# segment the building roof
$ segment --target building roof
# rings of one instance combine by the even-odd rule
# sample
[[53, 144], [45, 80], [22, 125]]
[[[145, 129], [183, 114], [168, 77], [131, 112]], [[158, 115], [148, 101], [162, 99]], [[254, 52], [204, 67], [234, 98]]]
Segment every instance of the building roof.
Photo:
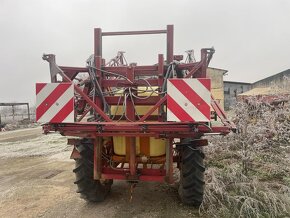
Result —
[[288, 69], [286, 70], [281, 72], [265, 78], [257, 81], [252, 84], [254, 85], [261, 82], [266, 81], [270, 79], [271, 80], [273, 78], [281, 76], [289, 76], [290, 78], [290, 69]]
[[[290, 69], [288, 69], [286, 70], [281, 72], [265, 78], [257, 81], [253, 83], [242, 82], [234, 81], [224, 81], [224, 83], [237, 84], [252, 85], [254, 86], [256, 84], [264, 81], [271, 80], [273, 78], [281, 76], [280, 77], [286, 76], [290, 77]], [[222, 70], [223, 69], [213, 68], [214, 69]]]
[[224, 71], [224, 74], [228, 72], [228, 70], [223, 69], [219, 68], [209, 67], [208, 68], [216, 70]]
[[230, 81], [224, 81], [224, 83], [238, 84], [251, 85], [253, 84], [251, 83], [242, 82]]

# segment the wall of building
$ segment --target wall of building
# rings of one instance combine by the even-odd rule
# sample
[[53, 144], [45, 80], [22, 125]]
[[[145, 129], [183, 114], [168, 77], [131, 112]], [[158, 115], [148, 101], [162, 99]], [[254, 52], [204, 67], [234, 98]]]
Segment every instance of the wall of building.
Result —
[[252, 84], [250, 83], [234, 82], [228, 81], [224, 81], [224, 106], [225, 110], [229, 110], [231, 106], [232, 106], [236, 103], [237, 99], [237, 95], [245, 92], [250, 90], [252, 88]]
[[288, 85], [289, 84], [287, 80], [290, 80], [290, 69], [284, 71], [274, 75], [258, 81], [252, 84], [253, 88], [257, 88], [274, 87], [278, 87], [282, 89], [286, 89], [289, 88]]
[[211, 80], [211, 90], [213, 97], [214, 95], [215, 101], [216, 99], [223, 108], [224, 108], [224, 89], [223, 78], [224, 74], [228, 71], [222, 69], [212, 68], [208, 68], [207, 71], [207, 75]]
[[237, 99], [237, 95], [248, 91], [254, 88], [259, 88], [276, 87], [280, 89], [281, 90], [289, 91], [290, 89], [289, 85], [290, 77], [290, 69], [284, 71], [274, 75], [258, 81], [252, 84], [250, 83], [236, 82], [228, 81], [224, 81], [224, 109], [227, 110], [236, 103]]

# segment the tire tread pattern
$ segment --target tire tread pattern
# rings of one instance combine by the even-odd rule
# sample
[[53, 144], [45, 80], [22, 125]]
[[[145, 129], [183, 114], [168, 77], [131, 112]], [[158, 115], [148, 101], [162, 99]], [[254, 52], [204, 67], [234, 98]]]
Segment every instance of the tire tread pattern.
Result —
[[205, 156], [202, 150], [189, 143], [187, 139], [181, 149], [181, 154], [182, 158], [181, 160], [180, 179], [180, 183], [178, 192], [182, 202], [185, 204], [193, 206], [200, 206], [202, 202], [203, 198], [205, 182], [204, 181], [204, 175], [205, 169], [203, 161]]
[[80, 145], [76, 145], [76, 149], [79, 151], [81, 158], [75, 160], [75, 169], [72, 171], [75, 173], [76, 181], [74, 182], [78, 188], [77, 193], [81, 193], [81, 198], [87, 200], [87, 201], [98, 202], [104, 201], [110, 190], [112, 183], [103, 183], [99, 180], [94, 180], [93, 175], [93, 145], [89, 139], [83, 139]]

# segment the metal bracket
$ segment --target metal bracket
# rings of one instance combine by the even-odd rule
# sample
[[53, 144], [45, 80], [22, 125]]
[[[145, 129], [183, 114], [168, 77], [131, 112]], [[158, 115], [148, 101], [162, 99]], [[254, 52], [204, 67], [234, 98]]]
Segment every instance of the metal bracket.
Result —
[[43, 55], [42, 59], [48, 61], [49, 63], [51, 77], [51, 81], [52, 83], [57, 82], [57, 76], [56, 78], [57, 74], [58, 74], [62, 72], [62, 70], [56, 65], [55, 56], [54, 54], [43, 54]]
[[148, 128], [148, 126], [146, 125], [142, 125], [142, 132], [145, 133], [147, 132]]
[[97, 131], [100, 133], [104, 132], [103, 131], [103, 125], [97, 125], [96, 128], [97, 126]]

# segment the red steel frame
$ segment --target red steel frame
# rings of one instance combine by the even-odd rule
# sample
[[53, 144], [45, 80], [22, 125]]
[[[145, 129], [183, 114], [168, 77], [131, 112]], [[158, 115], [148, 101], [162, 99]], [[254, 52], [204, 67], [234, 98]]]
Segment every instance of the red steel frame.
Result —
[[[126, 110], [127, 116], [130, 121], [126, 120], [117, 121], [111, 119], [107, 114], [103, 112], [101, 99], [97, 97], [95, 100], [88, 96], [89, 89], [81, 89], [77, 84], [74, 91], [82, 97], [82, 101], [91, 107], [87, 110], [81, 112], [75, 123], [49, 123], [44, 125], [45, 134], [51, 131], [58, 131], [63, 135], [90, 138], [94, 140], [94, 179], [120, 179], [129, 180], [160, 181], [173, 182], [173, 164], [174, 160], [173, 149], [173, 138], [199, 138], [206, 133], [219, 134], [227, 134], [235, 127], [227, 119], [225, 114], [219, 105], [212, 99], [212, 107], [220, 118], [223, 124], [220, 126], [211, 126], [207, 123], [183, 122], [167, 122], [164, 114], [161, 114], [162, 107], [166, 106], [166, 95], [152, 96], [145, 99], [139, 99], [135, 98], [133, 104], [130, 98], [125, 99], [118, 96], [105, 96], [105, 99], [109, 106], [121, 104], [126, 100]], [[147, 85], [143, 80], [136, 79], [140, 76], [152, 76], [146, 80], [153, 86], [163, 87], [164, 79], [164, 73], [169, 64], [174, 61], [173, 44], [173, 25], [168, 25], [166, 30], [137, 31], [119, 32], [104, 32], [99, 28], [94, 29], [94, 55], [96, 74], [97, 80], [102, 90], [106, 90], [112, 87], [134, 87]], [[167, 47], [166, 64], [162, 54], [158, 54], [158, 64], [145, 66], [106, 66], [105, 61], [102, 57], [102, 38], [106, 36], [129, 35], [138, 35], [140, 34], [166, 34], [167, 38]], [[158, 169], [138, 168], [135, 141], [137, 136], [146, 136], [167, 139], [166, 152], [166, 169]], [[126, 136], [130, 142], [129, 168], [115, 169], [102, 163], [102, 148], [100, 137], [107, 137], [110, 136]], [[201, 49], [201, 61], [192, 63], [180, 63], [176, 64], [176, 70], [188, 70], [186, 78], [206, 78], [206, 70], [213, 53], [213, 49]], [[57, 66], [54, 55], [45, 55], [44, 59], [49, 61], [52, 80], [52, 82], [56, 82], [56, 74], [62, 75], [63, 82], [72, 82], [79, 73], [88, 72], [88, 68]], [[93, 110], [102, 117], [102, 121], [94, 122], [81, 122], [82, 118], [91, 110]], [[134, 105], [142, 105], [152, 106], [148, 112], [139, 119], [135, 115], [135, 109]], [[128, 78], [126, 79], [114, 79], [104, 76], [104, 72], [109, 72], [117, 74]], [[72, 156], [77, 158], [77, 153], [74, 149]], [[151, 115], [158, 109], [158, 115]], [[201, 140], [199, 145], [207, 144]], [[73, 145], [77, 140], [71, 140]]]

